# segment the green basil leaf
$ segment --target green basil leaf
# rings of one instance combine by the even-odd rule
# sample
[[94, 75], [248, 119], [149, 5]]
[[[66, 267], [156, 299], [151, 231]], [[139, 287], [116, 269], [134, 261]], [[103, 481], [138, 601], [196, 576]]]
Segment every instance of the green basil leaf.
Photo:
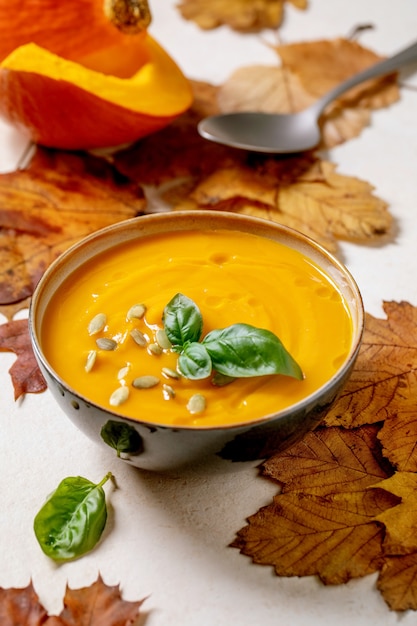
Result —
[[211, 374], [212, 368], [212, 364], [211, 359], [205, 347], [202, 343], [192, 342], [194, 343], [187, 344], [183, 351], [178, 358], [178, 368], [181, 374], [187, 378], [194, 380], [207, 378]]
[[277, 336], [269, 330], [259, 329], [247, 324], [235, 324], [226, 328], [213, 331], [207, 334], [202, 343], [206, 348], [212, 360], [213, 369], [228, 376], [241, 377], [246, 377], [275, 374], [282, 374], [302, 380], [303, 376], [302, 370], [285, 348]]
[[107, 510], [104, 491], [102, 486], [112, 476], [109, 472], [100, 483], [96, 484], [80, 476], [64, 478], [56, 489], [49, 497], [36, 516], [34, 522], [34, 531], [41, 548], [47, 556], [57, 561], [66, 561], [80, 556], [91, 550], [99, 540], [107, 520]]
[[136, 455], [143, 451], [143, 442], [141, 437], [134, 427], [115, 420], [108, 420], [103, 426], [100, 432], [101, 437], [105, 443], [117, 451], [117, 456], [120, 457], [121, 453]]
[[164, 309], [163, 316], [164, 329], [174, 349], [176, 346], [182, 348], [189, 342], [198, 342], [201, 335], [203, 324], [202, 316], [200, 311], [196, 304], [189, 298], [178, 292], [170, 301]]

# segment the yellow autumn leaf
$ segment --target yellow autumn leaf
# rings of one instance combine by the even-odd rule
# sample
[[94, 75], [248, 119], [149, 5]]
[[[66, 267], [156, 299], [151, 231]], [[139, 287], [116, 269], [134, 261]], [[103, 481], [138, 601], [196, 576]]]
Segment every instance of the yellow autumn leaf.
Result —
[[386, 529], [386, 533], [383, 544], [384, 553], [390, 556], [408, 554], [417, 552], [417, 474], [413, 472], [398, 472], [377, 484], [376, 487], [383, 489], [396, 496], [401, 498], [401, 502], [392, 508], [382, 512], [375, 517], [375, 520], [383, 523]]

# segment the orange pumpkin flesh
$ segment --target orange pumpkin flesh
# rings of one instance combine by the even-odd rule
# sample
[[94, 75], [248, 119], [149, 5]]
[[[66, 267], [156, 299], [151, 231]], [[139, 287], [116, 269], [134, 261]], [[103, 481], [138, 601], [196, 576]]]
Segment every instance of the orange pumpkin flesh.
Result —
[[[79, 63], [69, 61], [34, 44], [21, 45], [0, 64], [0, 115], [26, 132], [33, 141], [47, 146], [65, 149], [87, 149], [112, 146], [134, 141], [165, 126], [190, 106], [192, 97], [189, 84], [176, 64], [148, 33], [130, 38], [133, 43], [126, 44], [128, 50], [134, 50], [136, 70], [133, 74], [132, 54], [125, 57], [131, 61], [119, 63], [119, 67], [106, 67], [114, 74], [107, 74], [92, 70]], [[90, 65], [102, 67], [110, 61], [123, 60], [123, 54], [109, 54], [105, 52], [90, 54]]]

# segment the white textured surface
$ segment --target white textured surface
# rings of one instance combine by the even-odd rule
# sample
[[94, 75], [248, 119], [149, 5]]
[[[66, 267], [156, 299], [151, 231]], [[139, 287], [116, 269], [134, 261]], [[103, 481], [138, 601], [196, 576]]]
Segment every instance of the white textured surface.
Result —
[[[247, 517], [269, 502], [277, 488], [256, 476], [256, 470], [244, 468], [229, 474], [200, 475], [196, 472], [163, 477], [134, 470], [86, 439], [63, 415], [46, 392], [14, 404], [12, 386], [7, 371], [15, 358], [10, 354], [0, 354], [0, 498], [0, 587], [26, 586], [31, 578], [48, 612], [59, 613], [66, 583], [73, 587], [88, 585], [101, 573], [107, 584], [120, 584], [126, 600], [149, 596], [144, 605], [146, 626], [231, 626], [276, 626], [280, 624], [295, 626], [372, 626], [377, 623], [387, 626], [416, 624], [416, 614], [409, 612], [401, 617], [389, 611], [376, 589], [374, 575], [342, 586], [325, 588], [313, 578], [291, 579], [276, 578], [271, 568], [254, 565], [228, 545]], [[403, 88], [401, 102], [373, 115], [372, 124], [360, 137], [332, 151], [330, 156], [342, 174], [357, 176], [375, 185], [375, 193], [387, 201], [398, 226], [395, 240], [386, 245], [373, 247], [343, 244], [344, 260], [362, 289], [366, 311], [380, 316], [382, 300], [406, 300], [417, 306], [416, 252], [417, 222], [417, 63], [405, 78], [410, 88]], [[98, 482], [109, 469], [115, 474], [119, 489], [106, 485], [111, 512], [104, 539], [93, 553], [73, 563], [57, 567], [42, 554], [32, 532], [32, 519], [46, 496], [64, 476], [80, 474]], [[412, 41], [417, 33], [416, 0], [311, 0], [308, 13], [287, 7], [285, 24], [279, 33], [283, 43], [348, 35], [357, 24], [373, 23], [375, 29], [362, 33], [362, 43], [387, 56]], [[220, 84], [234, 68], [247, 64], [274, 63], [274, 56], [264, 42], [276, 36], [237, 35], [224, 28], [205, 33], [180, 18], [173, 1], [151, 0], [154, 17], [152, 32], [177, 61], [188, 76]], [[22, 137], [12, 129], [0, 124], [0, 171], [12, 169], [25, 147]]]

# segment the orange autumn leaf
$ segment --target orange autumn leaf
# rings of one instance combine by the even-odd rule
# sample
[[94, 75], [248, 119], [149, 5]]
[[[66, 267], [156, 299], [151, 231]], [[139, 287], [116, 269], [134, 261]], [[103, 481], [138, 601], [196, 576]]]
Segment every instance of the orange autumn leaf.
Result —
[[[379, 61], [381, 57], [353, 41], [340, 38], [331, 41], [323, 40], [278, 46], [276, 50], [281, 61], [281, 67], [252, 66], [239, 68], [220, 88], [218, 98], [220, 110], [224, 112], [256, 110], [272, 113], [288, 113], [297, 112], [306, 108], [345, 79]], [[395, 74], [368, 81], [348, 91], [329, 106], [321, 118], [322, 134], [321, 148], [330, 148], [358, 136], [370, 122], [372, 110], [391, 105], [400, 98]], [[255, 82], [257, 89], [252, 89]]]
[[133, 626], [139, 615], [139, 610], [143, 601], [126, 601], [122, 599], [118, 586], [107, 586], [99, 576], [96, 582], [87, 587], [75, 590], [67, 587], [64, 599], [64, 608], [59, 616], [48, 616], [37, 595], [31, 582], [26, 588], [19, 589], [15, 588], [6, 589], [0, 588], [0, 624], [5, 625], [11, 625], [26, 624], [32, 626]]
[[385, 302], [383, 306], [387, 319], [379, 319], [367, 314], [363, 342], [353, 372], [338, 398], [325, 415], [325, 423], [329, 426], [336, 425], [351, 428], [364, 424], [384, 422], [379, 435], [384, 450], [384, 454], [397, 469], [405, 471], [417, 471], [417, 455], [415, 451], [415, 442], [417, 438], [417, 411], [415, 399], [417, 392], [417, 308], [406, 302]]
[[248, 525], [239, 531], [232, 545], [257, 563], [273, 566], [277, 574], [283, 576], [318, 575], [325, 584], [338, 584], [375, 571], [381, 567], [383, 560], [383, 526], [374, 518], [397, 503], [399, 498], [382, 489], [368, 489], [389, 475], [378, 446], [377, 428], [371, 426], [353, 431], [345, 431], [335, 428], [322, 429], [307, 435], [302, 442], [296, 444], [288, 451], [272, 458], [264, 464], [264, 473], [283, 486], [282, 493], [276, 496], [271, 504], [249, 518]]
[[46, 388], [46, 383], [38, 367], [31, 345], [28, 329], [28, 320], [22, 319], [0, 324], [0, 351], [14, 352], [17, 356], [17, 360], [14, 362], [9, 371], [14, 389], [14, 398], [17, 399], [26, 393], [36, 393], [43, 392]]
[[[284, 7], [286, 0], [182, 0], [178, 6], [181, 15], [188, 20], [192, 20], [201, 28], [206, 30], [215, 28], [223, 24], [227, 25], [236, 31], [247, 32], [256, 31], [266, 28], [276, 28], [281, 24], [284, 14]], [[298, 9], [307, 9], [307, 0], [287, 0]]]
[[49, 264], [62, 252], [81, 238], [102, 227], [142, 213], [145, 205], [142, 190], [125, 179], [104, 160], [91, 156], [49, 151], [38, 148], [35, 157], [27, 169], [0, 175], [0, 305], [11, 305], [24, 300], [33, 293], [33, 289]]

